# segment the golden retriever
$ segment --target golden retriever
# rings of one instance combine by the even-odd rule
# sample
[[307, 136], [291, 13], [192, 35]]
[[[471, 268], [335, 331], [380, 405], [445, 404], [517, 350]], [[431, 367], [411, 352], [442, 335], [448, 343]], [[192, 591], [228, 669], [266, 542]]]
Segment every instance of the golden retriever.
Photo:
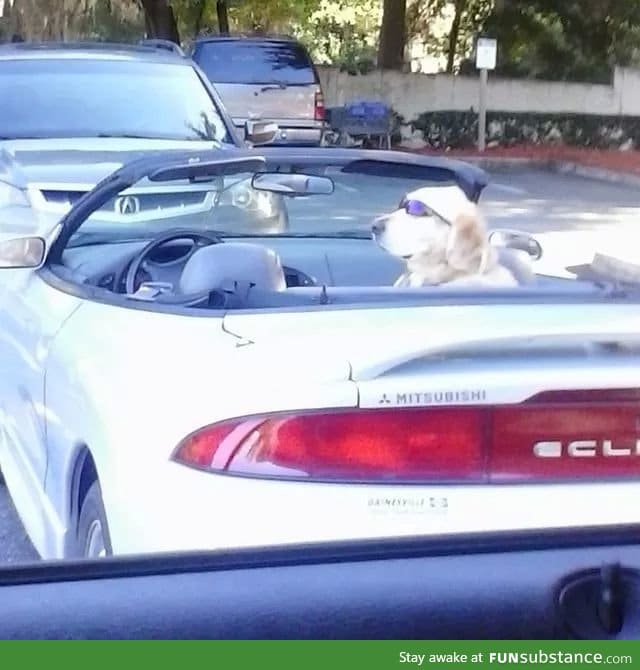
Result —
[[373, 238], [380, 247], [392, 255], [404, 259], [406, 263], [406, 270], [396, 282], [395, 286], [415, 287], [429, 285], [451, 284], [471, 286], [517, 286], [518, 282], [512, 273], [499, 263], [496, 251], [489, 243], [484, 220], [477, 204], [471, 202], [457, 185], [446, 184], [422, 187], [407, 194], [394, 212], [377, 218], [372, 225]]

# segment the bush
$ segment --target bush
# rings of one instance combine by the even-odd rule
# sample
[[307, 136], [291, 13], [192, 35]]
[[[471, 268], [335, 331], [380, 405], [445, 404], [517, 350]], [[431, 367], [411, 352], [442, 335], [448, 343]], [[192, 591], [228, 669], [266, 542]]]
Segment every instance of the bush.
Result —
[[[547, 144], [554, 143], [603, 149], [640, 146], [640, 117], [633, 117], [568, 114], [543, 114], [500, 112], [487, 112], [487, 146], [511, 146], [519, 144]], [[430, 147], [438, 149], [466, 149], [476, 145], [478, 130], [478, 118], [475, 112], [442, 111], [424, 113], [408, 124], [414, 130], [421, 131], [425, 142]]]

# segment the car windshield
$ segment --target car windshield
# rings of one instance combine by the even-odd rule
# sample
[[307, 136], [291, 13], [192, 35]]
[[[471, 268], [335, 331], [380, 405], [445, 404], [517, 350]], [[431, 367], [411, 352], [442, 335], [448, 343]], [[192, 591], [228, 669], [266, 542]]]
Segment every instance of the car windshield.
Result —
[[[451, 174], [426, 168], [421, 171], [403, 170], [403, 166], [381, 162], [378, 168], [371, 170], [371, 162], [357, 166], [347, 166], [327, 160], [304, 168], [297, 167], [303, 174], [328, 177], [332, 184], [332, 193], [281, 194], [258, 190], [251, 185], [257, 172], [242, 172], [204, 180], [200, 183], [187, 180], [152, 181], [144, 178], [112, 197], [82, 223], [70, 241], [71, 245], [79, 243], [85, 233], [92, 232], [116, 241], [123, 236], [137, 235], [150, 237], [176, 227], [215, 229], [225, 235], [305, 235], [314, 236], [351, 235], [371, 237], [371, 227], [378, 216], [393, 212], [406, 194], [421, 187], [452, 182]], [[297, 170], [288, 158], [276, 162], [277, 170], [287, 173]]]
[[251, 40], [239, 40], [235, 41], [221, 40], [204, 42], [196, 46], [194, 57], [212, 82], [217, 83], [242, 84], [261, 84], [280, 83], [286, 85], [306, 85], [316, 83], [315, 74], [310, 58], [303, 47], [293, 42], [259, 42]]
[[230, 142], [229, 135], [215, 103], [194, 69], [183, 63], [148, 62], [125, 59], [60, 59], [55, 57], [47, 59], [0, 60], [0, 136], [5, 139], [56, 137], [63, 138], [98, 137], [121, 137]]

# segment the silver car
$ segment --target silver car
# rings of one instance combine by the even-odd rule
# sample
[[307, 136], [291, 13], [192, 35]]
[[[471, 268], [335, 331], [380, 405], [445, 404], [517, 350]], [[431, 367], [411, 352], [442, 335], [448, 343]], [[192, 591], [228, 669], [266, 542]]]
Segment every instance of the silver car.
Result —
[[[124, 163], [159, 152], [192, 150], [194, 154], [214, 148], [224, 154], [247, 148], [245, 144], [272, 138], [272, 124], [252, 123], [240, 134], [205, 76], [189, 58], [159, 47], [132, 45], [65, 43], [0, 45], [0, 231], [8, 223], [45, 217], [59, 220], [87, 191]], [[211, 184], [186, 183], [170, 188], [153, 181], [102, 206], [96, 217], [116, 227], [138, 230], [150, 220], [163, 219], [168, 227], [182, 227], [195, 219], [208, 221], [213, 229], [223, 222], [242, 232], [247, 225], [255, 233], [257, 212], [260, 226], [265, 232], [282, 232], [287, 226], [286, 208], [281, 198], [270, 194], [257, 194], [249, 185], [226, 179], [220, 186], [220, 195], [213, 200]]]
[[281, 145], [313, 146], [321, 144], [325, 127], [325, 111], [323, 95], [317, 71], [306, 49], [296, 40], [288, 38], [276, 38], [234, 36], [230, 37], [209, 37], [196, 40], [191, 49], [191, 56], [205, 73], [220, 95], [237, 128], [244, 127], [247, 121], [254, 119], [270, 120], [276, 123], [279, 130], [272, 144]]

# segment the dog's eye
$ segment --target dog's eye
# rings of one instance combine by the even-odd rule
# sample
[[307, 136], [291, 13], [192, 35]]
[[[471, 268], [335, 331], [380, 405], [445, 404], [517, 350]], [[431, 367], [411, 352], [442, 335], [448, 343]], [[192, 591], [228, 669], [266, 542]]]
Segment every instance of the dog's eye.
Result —
[[405, 199], [402, 204], [402, 208], [406, 211], [406, 213], [412, 216], [420, 217], [429, 216], [432, 214], [431, 210], [422, 202], [418, 200]]

